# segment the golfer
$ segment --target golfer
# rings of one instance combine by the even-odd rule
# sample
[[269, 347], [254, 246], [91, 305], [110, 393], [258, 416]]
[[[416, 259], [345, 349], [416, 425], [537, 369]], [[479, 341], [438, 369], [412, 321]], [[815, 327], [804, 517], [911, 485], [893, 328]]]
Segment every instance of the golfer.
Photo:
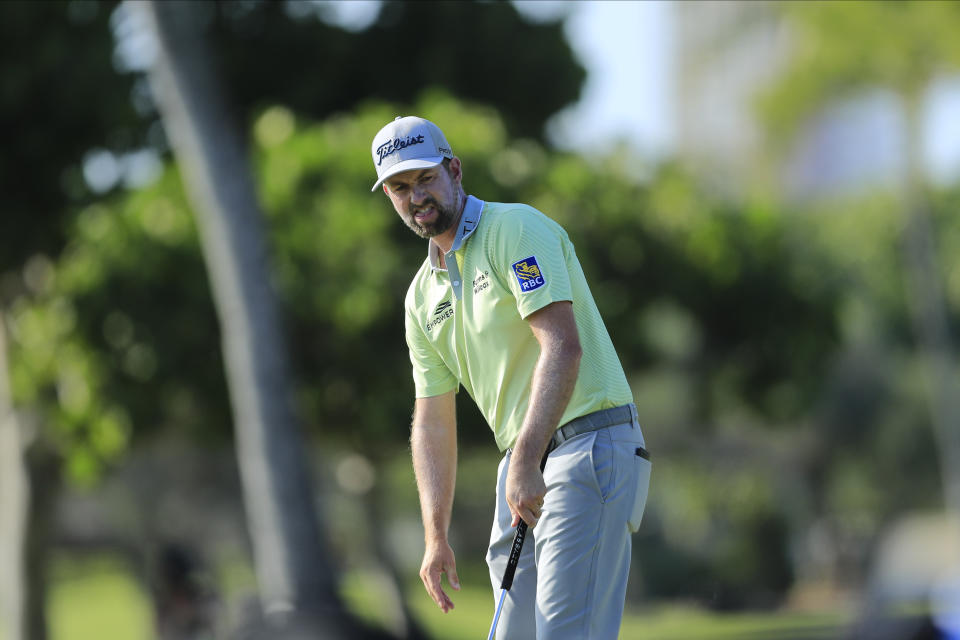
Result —
[[566, 231], [542, 213], [527, 205], [485, 202], [464, 192], [462, 166], [440, 129], [429, 121], [413, 116], [398, 118], [383, 127], [373, 140], [372, 155], [378, 178], [372, 190], [381, 187], [406, 225], [427, 241], [428, 254], [409, 287], [405, 302], [405, 333], [411, 359], [416, 398], [411, 431], [411, 448], [425, 531], [425, 551], [420, 574], [429, 595], [445, 613], [455, 606], [440, 579], [444, 573], [451, 588], [459, 590], [455, 556], [447, 538], [454, 496], [457, 455], [455, 396], [462, 385], [482, 412], [504, 457], [498, 469], [497, 502], [486, 560], [496, 597], [520, 518], [530, 527], [513, 583], [505, 601], [497, 629], [497, 638], [566, 640], [616, 639], [620, 625], [631, 556], [631, 535], [639, 526], [647, 496], [650, 466], [630, 389]]

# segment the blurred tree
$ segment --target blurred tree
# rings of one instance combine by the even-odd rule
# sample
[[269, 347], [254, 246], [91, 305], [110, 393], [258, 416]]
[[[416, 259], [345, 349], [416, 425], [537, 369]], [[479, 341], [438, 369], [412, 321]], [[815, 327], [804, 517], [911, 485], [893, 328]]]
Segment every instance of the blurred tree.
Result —
[[[91, 202], [95, 195], [83, 179], [82, 160], [97, 148], [111, 148], [120, 153], [142, 145], [142, 123], [129, 98], [133, 77], [118, 77], [111, 64], [114, 45], [107, 25], [113, 3], [75, 2], [32, 2], [16, 0], [0, 4], [0, 135], [4, 142], [4, 153], [0, 155], [0, 192], [4, 215], [0, 217], [0, 316], [6, 312], [13, 299], [29, 291], [31, 277], [42, 279], [46, 255], [57, 254], [65, 240], [65, 221], [73, 207]], [[59, 486], [58, 457], [48, 438], [40, 434], [49, 424], [32, 425], [33, 438], [18, 437], [16, 449], [4, 448], [4, 454], [21, 451], [25, 465], [4, 463], [5, 491], [19, 487], [22, 494], [10, 498], [15, 506], [23, 500], [22, 511], [6, 512], [1, 517], [10, 524], [11, 537], [3, 538], [3, 554], [13, 554], [22, 571], [10, 571], [10, 579], [23, 578], [20, 591], [4, 589], [0, 594], [10, 609], [10, 640], [45, 637], [42, 598], [49, 516]], [[18, 430], [11, 422], [4, 427], [11, 436]], [[20, 482], [13, 482], [20, 471]]]
[[3, 313], [0, 313], [0, 518], [5, 524], [0, 530], [0, 566], [4, 567], [0, 580], [0, 622], [4, 637], [16, 640], [27, 637], [28, 624], [27, 619], [26, 575], [28, 566], [25, 556], [27, 533], [27, 473], [24, 456], [23, 434], [14, 413], [11, 390], [8, 378], [6, 325]]
[[[741, 427], [743, 416], [729, 398], [746, 397], [759, 417], [777, 424], [801, 417], [835, 341], [836, 296], [830, 281], [809, 279], [799, 260], [815, 260], [807, 246], [788, 243], [790, 219], [758, 207], [745, 214], [717, 201], [675, 169], [665, 167], [645, 186], [623, 175], [628, 162], [617, 156], [597, 165], [570, 155], [549, 155], [538, 143], [511, 140], [498, 113], [431, 91], [409, 110], [441, 123], [464, 161], [467, 190], [489, 200], [529, 201], [568, 226], [622, 359], [634, 382], [650, 437], [664, 455], [685, 451], [711, 460], [713, 434]], [[171, 167], [153, 186], [82, 209], [70, 229], [68, 250], [55, 262], [39, 268], [37, 292], [15, 304], [11, 317], [15, 393], [23, 406], [45, 407], [52, 437], [64, 446], [70, 475], [88, 481], [127, 446], [128, 439], [165, 431], [210, 441], [229, 435], [229, 411], [216, 337], [218, 332], [196, 235], [180, 181]], [[262, 195], [269, 249], [275, 257], [271, 275], [283, 303], [294, 366], [293, 393], [311, 432], [323, 434], [325, 447], [348, 447], [372, 460], [376, 470], [405, 445], [412, 386], [400, 326], [403, 294], [423, 253], [423, 243], [410, 235], [380, 193], [370, 194], [369, 139], [399, 108], [372, 104], [355, 113], [312, 124], [279, 105], [265, 110], [252, 126], [258, 192]], [[783, 506], [774, 500], [728, 514], [723, 485], [706, 479], [701, 490], [712, 497], [706, 518], [733, 535]], [[470, 402], [461, 402], [460, 436], [466, 444], [490, 445], [490, 432]], [[679, 394], [663, 391], [649, 376], [662, 371], [683, 379]], [[378, 482], [366, 499], [389, 506], [391, 487]], [[668, 544], [702, 554], [705, 546], [673, 539]], [[773, 574], [752, 584], [782, 588], [782, 579]], [[741, 577], [724, 583], [748, 592], [752, 580]], [[656, 417], [655, 402], [668, 402], [670, 412]], [[710, 572], [735, 564], [703, 562]], [[743, 311], [756, 309], [769, 323]], [[387, 528], [373, 527], [375, 535], [388, 535]]]
[[[324, 24], [321, 4], [271, 2], [195, 4], [199, 17], [210, 21], [217, 56], [239, 121], [249, 121], [259, 107], [276, 101], [318, 118], [369, 99], [372, 88], [389, 75], [392, 88], [384, 93], [409, 99], [428, 85], [440, 84], [505, 103], [503, 113], [525, 135], [540, 136], [547, 115], [575, 99], [585, 75], [565, 41], [560, 23], [526, 24], [509, 3], [386, 3], [375, 26], [357, 34]], [[145, 49], [136, 47], [137, 28], [123, 20], [126, 6], [112, 1], [40, 2], [0, 2], [0, 29], [4, 29], [0, 73], [4, 88], [0, 103], [7, 128], [4, 162], [15, 163], [0, 172], [4, 180], [17, 179], [3, 190], [8, 232], [0, 233], [0, 306], [34, 295], [50, 278], [50, 259], [61, 251], [75, 211], [129, 182], [125, 153], [147, 146], [165, 149], [143, 79], [121, 71], [142, 68]], [[173, 341], [162, 351], [168, 355], [158, 366], [157, 353], [144, 345], [142, 331], [167, 331], [138, 323], [138, 309], [146, 310], [181, 286], [205, 290], [205, 279], [173, 273], [144, 289], [148, 274], [122, 268], [97, 279], [103, 291], [85, 290], [86, 301], [108, 307], [89, 329], [95, 344], [103, 344], [124, 369], [137, 372], [122, 377], [124, 404], [154, 401], [138, 381], [163, 373], [156, 366], [215, 371], [219, 363], [186, 346], [191, 340]], [[383, 43], [401, 40], [419, 29], [428, 34], [453, 30], [458, 36], [447, 38], [442, 50], [497, 40], [482, 57], [465, 53], [460, 57], [470, 70], [444, 62], [454, 58], [429, 48], [433, 39], [412, 39], [402, 60], [417, 64], [417, 74], [387, 66], [400, 64], [401, 56], [382, 55]], [[173, 380], [165, 396], [183, 431], [198, 423], [226, 433], [222, 408], [207, 416], [200, 407], [223, 407], [216, 402], [198, 404], [188, 411], [186, 398], [203, 397]], [[211, 328], [212, 310], [200, 311], [198, 304], [181, 310], [162, 303], [159, 307], [177, 315], [170, 332], [203, 340]], [[517, 56], [512, 40], [531, 43], [525, 68], [538, 77], [552, 77], [549, 87], [537, 87], [519, 74], [503, 74]], [[69, 454], [72, 469], [92, 469], [90, 450], [81, 446]], [[223, 382], [206, 374], [198, 382], [211, 399], [223, 398]], [[157, 237], [166, 208], [153, 206], [154, 218], [131, 223], [149, 225]], [[84, 222], [104, 232], [103, 213], [91, 208]], [[102, 257], [118, 267], [133, 258], [118, 249]], [[322, 78], [313, 82], [302, 72], [305, 60], [316, 65], [309, 77]], [[113, 25], [122, 46], [116, 52], [109, 26]], [[197, 257], [188, 250], [180, 259], [193, 266]], [[123, 312], [115, 307], [121, 298], [131, 302]], [[132, 227], [122, 226], [114, 231], [126, 235]], [[89, 256], [66, 262], [80, 266]], [[92, 317], [80, 310], [80, 323]], [[91, 477], [86, 471], [69, 475]]]
[[[206, 293], [204, 277], [191, 269], [199, 261], [190, 244], [169, 245], [171, 208], [150, 206], [146, 221], [136, 212], [116, 226], [105, 222], [106, 210], [83, 208], [122, 185], [137, 186], [136, 153], [145, 147], [165, 149], [142, 78], [120, 73], [137, 67], [116, 52], [108, 24], [124, 30], [114, 0], [30, 2], [15, 0], [0, 5], [0, 107], [6, 152], [0, 162], [5, 217], [0, 222], [0, 309], [11, 307], [17, 352], [33, 357], [14, 374], [18, 397], [38, 422], [37, 437], [31, 440], [32, 517], [40, 526], [48, 515], [39, 508], [57, 495], [59, 460], [66, 460], [69, 479], [92, 483], [104, 463], [115, 459], [125, 450], [132, 427], [171, 426], [203, 436], [227, 431], [224, 383], [216, 374], [220, 361], [204, 352], [214, 327], [212, 308], [200, 297], [185, 309], [168, 304], [186, 291]], [[214, 27], [241, 118], [245, 120], [277, 90], [279, 99], [318, 116], [349, 107], [367, 98], [375, 81], [347, 82], [364, 75], [339, 60], [369, 60], [366, 76], [401, 58], [380, 53], [383, 41], [396, 40], [429, 23], [433, 32], [454, 28], [466, 34], [452, 43], [461, 46], [484, 39], [481, 29], [496, 24], [491, 34], [537, 43], [530, 51], [531, 64], [555, 79], [547, 92], [519, 78], [506, 92], [501, 68], [514, 60], [515, 49], [498, 44], [481, 56], [465, 56], [474, 63], [468, 78], [460, 66], [424, 64], [417, 40], [407, 57], [420, 61], [421, 78], [395, 83], [391, 94], [411, 97], [427, 83], [445, 82], [468, 93], [482, 85], [490, 96], [502, 98], [519, 133], [541, 135], [546, 116], [577, 97], [584, 73], [564, 41], [561, 24], [528, 25], [509, 4], [391, 5], [382, 13], [377, 32], [349, 33], [323, 23], [308, 3], [222, 2], [193, 7], [216, 21]], [[160, 268], [156, 277], [133, 264], [142, 257], [115, 244], [83, 247], [58, 262], [70, 228], [97, 244], [109, 242], [103, 234], [118, 238], [142, 224], [151, 238], [167, 245], [152, 254]], [[42, 552], [34, 555], [40, 563], [28, 570], [31, 620], [42, 620]], [[306, 83], [301, 67], [305, 60], [325, 65], [317, 70], [335, 77]], [[33, 528], [25, 538], [42, 548], [43, 535]], [[166, 381], [159, 396], [146, 383], [155, 378]], [[187, 384], [179, 376], [185, 369], [198, 374]], [[153, 324], [151, 319], [162, 311], [168, 322]], [[78, 209], [87, 213], [76, 225], [71, 218]], [[27, 636], [43, 638], [40, 627]]]
[[[721, 456], [713, 447], [736, 434], [739, 446], [722, 449], [733, 465], [757, 465], [756, 483], [783, 475], [779, 465], [792, 459], [756, 433], [764, 425], [786, 426], [803, 419], [821, 388], [823, 374], [837, 341], [838, 283], [809, 270], [824, 256], [792, 240], [797, 220], [755, 203], [744, 210], [720, 201], [674, 167], [662, 167], [646, 185], [627, 177], [630, 157], [615, 156], [596, 163], [571, 155], [549, 154], [536, 142], [511, 140], [496, 114], [431, 92], [409, 110], [441, 124], [463, 162], [466, 189], [484, 199], [529, 202], [566, 225], [644, 412], [656, 401], [670, 404], [667, 415], [643, 418], [650, 438], [662, 455], [689, 455], [704, 464]], [[315, 124], [298, 120], [290, 110], [279, 106], [266, 110], [253, 126], [261, 188], [278, 257], [277, 282], [290, 310], [301, 381], [315, 380], [300, 390], [309, 415], [342, 427], [339, 438], [375, 461], [405, 442], [408, 433], [397, 416], [407, 416], [412, 392], [407, 355], [397, 330], [403, 296], [413, 270], [423, 259], [423, 243], [410, 236], [380, 193], [369, 195], [370, 169], [367, 139], [398, 110], [371, 104], [371, 108]], [[784, 521], [786, 502], [749, 498], [747, 507], [730, 512], [726, 486], [712, 476], [694, 489], [707, 497], [706, 525], [735, 541], [722, 547], [673, 539], [665, 543], [701, 556], [705, 573], [730, 573], [745, 549], [763, 548], [764, 558], [721, 583], [729, 593], [728, 602], [766, 602], [789, 587], [791, 576], [787, 561], [790, 537], [767, 523]], [[490, 445], [489, 430], [468, 402], [460, 402], [459, 436], [466, 444]], [[662, 371], [680, 380], [679, 391], [664, 393], [649, 378]], [[761, 544], [757, 538], [773, 529], [779, 534]], [[744, 461], [745, 450], [759, 451]]]
[[[465, 50], [463, 64], [453, 65], [454, 57], [420, 51], [434, 40], [416, 39], [408, 56], [383, 55], [384, 42], [400, 42], [410, 13], [423, 20], [444, 19], [424, 33], [457, 33], [484, 23], [478, 7], [508, 23], [516, 12], [506, 3], [387, 3], [364, 49], [323, 56], [323, 47], [365, 35], [347, 34], [309, 18], [290, 18], [279, 3], [203, 3], [219, 42], [215, 54], [237, 104], [234, 121], [250, 121], [269, 248], [276, 258], [269, 277], [278, 287], [291, 340], [296, 400], [312, 431], [372, 458], [375, 469], [406, 442], [411, 389], [401, 327], [403, 293], [424, 249], [408, 232], [379, 194], [370, 194], [370, 136], [397, 113], [417, 112], [441, 124], [464, 161], [467, 189], [485, 199], [530, 202], [568, 227], [644, 410], [651, 414], [644, 424], [663, 456], [685, 451], [696, 461], [720, 459], [714, 446], [725, 439], [729, 450], [758, 449], [773, 468], [757, 467], [750, 482], [763, 484], [783, 470], [776, 465], [789, 458], [763, 439], [760, 429], [803, 419], [818, 388], [825, 361], [836, 344], [837, 282], [821, 277], [822, 256], [793, 241], [795, 221], [758, 202], [741, 207], [722, 202], [674, 167], [660, 167], [644, 185], [628, 176], [638, 159], [620, 153], [599, 162], [550, 153], [536, 141], [543, 115], [521, 118], [510, 110], [479, 107], [423, 88], [439, 82], [468, 91], [483, 86], [481, 101], [526, 94], [524, 108], [540, 103], [528, 92], [544, 88], [527, 77], [553, 77], [559, 70], [512, 74], [513, 41], [485, 47], [484, 53], [504, 56], [489, 83], [462, 71], [493, 60]], [[157, 182], [142, 190], [113, 194], [68, 216], [66, 252], [28, 261], [11, 313], [14, 391], [22, 406], [37, 407], [44, 433], [65, 458], [69, 476], [90, 482], [137, 437], [171, 429], [204, 440], [229, 435], [230, 422], [216, 318], [193, 224], [176, 172], [167, 168]], [[684, 553], [704, 585], [726, 584], [730, 601], [750, 601], [750, 593], [783, 592], [791, 577], [784, 560], [788, 540], [779, 525], [786, 503], [769, 495], [739, 494], [709, 476], [687, 487], [704, 500], [700, 522], [666, 523], [664, 544], [675, 554]], [[369, 66], [380, 71], [355, 89], [355, 95], [394, 91], [420, 99], [399, 104], [330, 102]], [[461, 437], [469, 443], [490, 443], [488, 430], [469, 402], [462, 402]], [[514, 33], [518, 42], [534, 37], [500, 23], [488, 33], [458, 35], [444, 50]], [[762, 563], [737, 565], [749, 548], [763, 548]], [[729, 542], [715, 549], [702, 542], [718, 531]], [[676, 536], [683, 528], [707, 532], [705, 539]], [[271, 60], [273, 47], [287, 51], [284, 65]], [[246, 35], [242, 45], [229, 43], [232, 28]], [[728, 456], [737, 464], [755, 466], [756, 460]], [[654, 404], [667, 405], [662, 416], [654, 418]], [[525, 85], [505, 92], [503, 81]], [[318, 81], [307, 81], [305, 60]], [[380, 481], [372, 494], [392, 490]], [[324, 79], [330, 64], [337, 83]], [[362, 60], [355, 69], [341, 60]]]
[[[21, 267], [28, 257], [38, 253], [53, 254], [61, 248], [64, 240], [64, 221], [73, 207], [91, 202], [96, 195], [83, 179], [82, 158], [95, 149], [112, 149], [119, 154], [145, 144], [143, 123], [129, 97], [135, 78], [116, 74], [112, 64], [114, 45], [108, 25], [114, 2], [35, 2], [15, 0], [0, 4], [0, 135], [4, 142], [4, 153], [0, 155], [0, 196], [5, 214], [0, 218], [0, 274]], [[0, 288], [0, 298], [10, 298], [10, 282]]]
[[[577, 99], [586, 74], [565, 39], [561, 22], [527, 23], [508, 2], [476, 3], [385, 2], [375, 25], [355, 33], [325, 23], [323, 6], [304, 2], [220, 1], [196, 4], [199, 17], [210, 22], [216, 58], [240, 121], [248, 124], [261, 108], [278, 102], [314, 119], [349, 110], [372, 97], [407, 103], [428, 86], [444, 86], [461, 97], [497, 104], [514, 134], [542, 138], [547, 118]], [[0, 127], [5, 151], [0, 161], [0, 188], [6, 213], [0, 221], [0, 272], [17, 267], [36, 252], [57, 253], [63, 242], [63, 217], [74, 207], [131, 180], [128, 153], [147, 147], [165, 148], [143, 80], [129, 71], [143, 68], [145, 51], [136, 46], [137, 31], [121, 19], [126, 7], [113, 0], [54, 0], [38, 3], [27, 0], [0, 2]], [[99, 173], [93, 189], [84, 174], [84, 159], [96, 161], [85, 168]], [[504, 73], [516, 65], [521, 44], [523, 73]], [[124, 46], [115, 52], [111, 23]], [[530, 77], [551, 79], [549, 83], [528, 82]]]
[[[19, 296], [9, 312], [12, 388], [30, 435], [31, 523], [35, 528], [28, 540], [39, 550], [28, 576], [31, 585], [29, 605], [42, 614], [44, 567], [50, 554], [45, 545], [53, 531], [45, 508], [55, 500], [61, 462], [66, 480], [82, 488], [94, 486], [105, 471], [126, 453], [134, 435], [142, 441], [160, 432], [188, 435], [199, 445], [223, 440], [231, 430], [220, 352], [210, 347], [217, 342], [216, 320], [189, 211], [175, 173], [171, 169], [150, 190], [133, 193], [118, 206], [105, 203], [84, 208], [68, 231], [69, 243], [57, 262], [31, 260], [30, 295]], [[26, 637], [43, 638], [38, 632]]]
[[[538, 136], [548, 115], [576, 99], [585, 74], [564, 39], [561, 23], [528, 24], [509, 3], [385, 3], [375, 26], [355, 34], [324, 23], [322, 4], [271, 2], [195, 4], [199, 18], [209, 20], [217, 57], [239, 120], [246, 123], [262, 105], [278, 102], [315, 117], [346, 110], [370, 97], [372, 88], [391, 80], [383, 94], [409, 100], [426, 86], [440, 84], [496, 102], [505, 100], [503, 112], [520, 134]], [[15, 0], [0, 4], [0, 27], [4, 34], [0, 64], [0, 105], [6, 125], [3, 180], [17, 180], [2, 190], [6, 215], [0, 225], [13, 225], [0, 234], [0, 305], [36, 293], [35, 284], [47, 281], [50, 259], [62, 250], [72, 214], [127, 181], [125, 153], [147, 146], [165, 149], [142, 77], [120, 72], [138, 68], [148, 50], [136, 46], [137, 29], [122, 18], [127, 6], [111, 1], [53, 1], [40, 4]], [[178, 274], [155, 282], [150, 291], [141, 288], [146, 274], [123, 270], [103, 291], [101, 300], [136, 299], [130, 307], [149, 308], [155, 296], [168, 296], [177, 286], [204, 288], [202, 277], [184, 283]], [[483, 57], [464, 52], [459, 66], [448, 63], [456, 57], [430, 48], [433, 38], [410, 39], [405, 57], [381, 54], [385, 43], [400, 41], [417, 31], [456, 34], [444, 39], [443, 51], [483, 41], [489, 46]], [[129, 308], [93, 329], [96, 343], [124, 341], [132, 330], [132, 344], [107, 346], [119, 356], [142, 342]], [[536, 77], [552, 77], [548, 88], [527, 82], [522, 74], [502, 74], [516, 59], [515, 41], [530, 43], [524, 68]], [[198, 322], [190, 309], [178, 310], [177, 332], [202, 336], [211, 327], [209, 312]], [[217, 363], [175, 343], [171, 346], [185, 367], [215, 368]], [[125, 356], [128, 367], [148, 376], [156, 363], [156, 352], [137, 349], [138, 356]], [[214, 398], [223, 396], [222, 383], [207, 375], [201, 383]], [[152, 401], [128, 381], [124, 397]], [[99, 148], [89, 168], [96, 190], [84, 176], [84, 159]], [[115, 52], [110, 24], [133, 52], [122, 46]], [[223, 426], [222, 413], [211, 420], [197, 416], [198, 424]], [[416, 65], [417, 72], [391, 67], [405, 61]], [[315, 65], [308, 77], [303, 70], [305, 61]], [[103, 218], [91, 209], [88, 221]], [[129, 259], [113, 254], [121, 263]]]
[[960, 3], [856, 2], [852, 3], [803, 3], [783, 5], [784, 15], [798, 43], [791, 60], [765, 98], [762, 107], [768, 122], [771, 139], [781, 148], [788, 146], [804, 123], [826, 104], [865, 89], [881, 87], [892, 91], [899, 97], [903, 110], [903, 160], [900, 184], [904, 222], [899, 240], [906, 274], [905, 291], [918, 349], [925, 362], [929, 410], [937, 443], [946, 506], [960, 511], [960, 395], [956, 394], [957, 374], [954, 350], [949, 329], [949, 311], [944, 299], [943, 270], [937, 255], [934, 224], [923, 164], [923, 102], [927, 89], [939, 75], [960, 70], [960, 41], [955, 37], [960, 24]]
[[279, 321], [278, 308], [267, 275], [267, 257], [264, 251], [261, 217], [241, 138], [230, 120], [193, 6], [187, 3], [153, 2], [138, 4], [158, 46], [156, 58], [150, 70], [151, 83], [197, 215], [220, 323], [236, 427], [238, 456], [261, 599], [267, 620], [276, 625], [277, 637], [288, 637], [285, 619], [315, 626], [314, 633], [336, 638], [356, 636], [337, 589], [336, 573], [328, 556], [329, 551], [317, 523], [307, 465], [296, 418], [289, 403], [288, 356]]
[[838, 293], [834, 282], [810, 279], [799, 264], [810, 257], [791, 241], [793, 222], [762, 201], [735, 204], [723, 201], [674, 165], [664, 165], [646, 188], [632, 183], [621, 176], [630, 159], [614, 157], [595, 170], [590, 182], [580, 182], [589, 173], [582, 159], [568, 158], [552, 165], [544, 187], [551, 192], [535, 196], [542, 208], [563, 221], [584, 244], [577, 252], [593, 277], [595, 295], [610, 311], [604, 316], [612, 334], [628, 342], [622, 347], [629, 368], [675, 366], [691, 374], [690, 420], [702, 430], [712, 430], [730, 397], [741, 398], [768, 424], [784, 424], [800, 416], [816, 395], [826, 359], [838, 341], [834, 312]]
[[[350, 110], [371, 98], [409, 105], [424, 89], [438, 85], [460, 99], [495, 105], [512, 135], [544, 139], [547, 118], [578, 100], [586, 74], [565, 38], [562, 20], [532, 23], [524, 19], [508, 1], [479, 2], [383, 1], [375, 24], [359, 32], [350, 32], [324, 23], [324, 5], [295, 2], [236, 2], [221, 0], [209, 4], [215, 53], [239, 111], [249, 119], [268, 105], [282, 103], [298, 114], [315, 120]], [[531, 78], [549, 78], [549, 82], [531, 82]]]

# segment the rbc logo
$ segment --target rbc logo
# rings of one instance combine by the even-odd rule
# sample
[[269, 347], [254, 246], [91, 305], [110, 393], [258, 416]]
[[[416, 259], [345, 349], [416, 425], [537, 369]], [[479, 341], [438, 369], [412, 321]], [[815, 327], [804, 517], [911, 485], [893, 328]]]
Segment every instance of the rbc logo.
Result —
[[525, 293], [537, 289], [545, 284], [545, 280], [534, 255], [513, 264], [512, 268], [522, 292]]

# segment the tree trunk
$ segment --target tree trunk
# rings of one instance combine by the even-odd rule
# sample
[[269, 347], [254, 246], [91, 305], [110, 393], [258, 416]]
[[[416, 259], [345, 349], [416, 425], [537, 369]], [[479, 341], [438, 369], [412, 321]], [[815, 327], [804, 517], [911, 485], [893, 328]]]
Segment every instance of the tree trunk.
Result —
[[62, 485], [61, 458], [40, 438], [29, 443], [21, 441], [27, 483], [25, 494], [27, 498], [25, 538], [22, 564], [25, 571], [25, 623], [28, 640], [45, 640], [49, 634], [45, 609], [48, 581], [48, 563], [53, 540], [55, 509]]
[[946, 507], [960, 514], [960, 396], [957, 392], [958, 379], [951, 338], [948, 327], [948, 315], [938, 263], [935, 238], [927, 199], [924, 193], [922, 97], [920, 89], [905, 95], [906, 127], [906, 161], [905, 182], [903, 186], [906, 217], [902, 241], [907, 280], [907, 300], [926, 378], [931, 419], [938, 451]]
[[59, 456], [40, 438], [31, 438], [13, 408], [8, 376], [9, 366], [6, 349], [6, 332], [3, 314], [0, 310], [0, 624], [0, 638], [7, 640], [45, 640], [48, 635], [46, 612], [47, 567], [51, 542], [54, 511], [61, 484]]
[[288, 358], [281, 332], [277, 302], [270, 286], [261, 216], [239, 127], [233, 125], [198, 24], [193, 3], [176, 1], [131, 3], [146, 18], [157, 44], [157, 56], [149, 71], [151, 85], [196, 215], [222, 335], [227, 379], [236, 426], [238, 457], [261, 601], [267, 620], [276, 623], [291, 616], [317, 618], [329, 633], [343, 612], [332, 569], [318, 523], [305, 453], [292, 405]]
[[8, 377], [5, 328], [2, 311], [0, 313], [0, 523], [0, 568], [0, 613], [4, 631], [1, 635], [9, 640], [25, 640], [27, 615], [26, 574], [24, 567], [27, 518], [28, 488], [21, 435], [13, 409]]

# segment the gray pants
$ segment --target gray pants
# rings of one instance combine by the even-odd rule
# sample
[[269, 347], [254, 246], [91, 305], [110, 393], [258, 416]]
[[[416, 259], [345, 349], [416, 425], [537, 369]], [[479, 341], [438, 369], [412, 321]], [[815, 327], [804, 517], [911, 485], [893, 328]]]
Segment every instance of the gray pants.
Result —
[[[560, 445], [549, 456], [543, 473], [547, 490], [540, 520], [527, 536], [511, 590], [506, 595], [496, 637], [500, 640], [615, 640], [620, 629], [631, 556], [631, 533], [638, 529], [647, 498], [651, 464], [636, 453], [645, 443], [636, 418], [631, 422], [576, 436]], [[496, 607], [503, 575], [515, 534], [504, 494], [510, 451], [499, 465], [496, 509], [487, 556]]]

